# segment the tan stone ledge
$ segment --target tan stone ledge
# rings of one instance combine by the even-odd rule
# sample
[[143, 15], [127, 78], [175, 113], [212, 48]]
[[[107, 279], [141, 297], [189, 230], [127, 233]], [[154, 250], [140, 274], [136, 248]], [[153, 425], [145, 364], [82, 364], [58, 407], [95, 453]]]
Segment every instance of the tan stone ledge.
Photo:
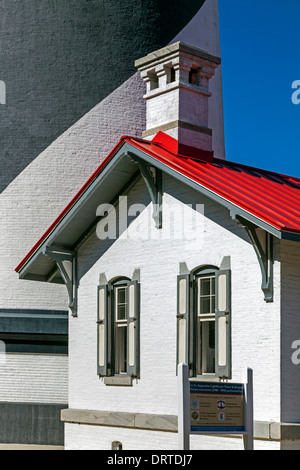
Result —
[[61, 420], [66, 423], [73, 423], [91, 425], [114, 427], [118, 427], [158, 431], [173, 432], [177, 432], [178, 427], [177, 423], [178, 421], [177, 416], [143, 414], [123, 412], [101, 411], [80, 410], [72, 409], [61, 410]]
[[120, 377], [113, 376], [115, 377], [105, 377], [103, 380], [105, 385], [110, 386], [132, 386], [133, 381], [132, 377], [128, 376]]
[[201, 58], [215, 62], [218, 66], [221, 62], [220, 57], [210, 54], [206, 51], [190, 45], [180, 41], [169, 45], [162, 48], [157, 51], [149, 53], [148, 55], [135, 61], [135, 67], [140, 68], [146, 68], [150, 64], [155, 63], [159, 64], [162, 59], [180, 51], [184, 51], [186, 53], [198, 56], [201, 52]]

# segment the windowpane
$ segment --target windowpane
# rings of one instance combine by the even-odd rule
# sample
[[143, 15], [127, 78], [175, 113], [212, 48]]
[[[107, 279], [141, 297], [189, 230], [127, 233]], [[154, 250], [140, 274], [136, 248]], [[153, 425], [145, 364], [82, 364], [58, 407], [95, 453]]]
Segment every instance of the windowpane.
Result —
[[211, 297], [211, 313], [215, 313], [215, 297], [213, 297], [215, 296]]
[[214, 321], [212, 322], [208, 322], [207, 325], [207, 330], [205, 333], [207, 336], [207, 342], [206, 361], [205, 368], [203, 372], [206, 373], [215, 373], [215, 323]]
[[118, 305], [117, 308], [117, 320], [126, 320], [126, 305]]
[[202, 314], [206, 314], [211, 313], [210, 306], [211, 304], [210, 297], [203, 297], [201, 298], [200, 299], [200, 313]]
[[206, 296], [211, 294], [211, 279], [209, 278], [203, 278], [205, 279], [200, 279], [200, 294], [201, 296], [204, 295]]
[[211, 294], [214, 295], [215, 295], [215, 278], [213, 278], [215, 277], [211, 278]]
[[207, 374], [215, 374], [215, 321], [202, 321], [198, 320], [198, 346], [199, 344], [198, 353], [198, 364], [197, 371], [198, 375]]
[[213, 314], [215, 313], [215, 280], [214, 276], [208, 276], [204, 277], [199, 277], [198, 282], [198, 315]]
[[115, 373], [118, 374], [123, 374], [127, 373], [127, 326], [118, 326], [117, 324], [116, 329], [116, 348], [115, 352], [116, 360], [116, 368]]
[[215, 351], [215, 322], [209, 322], [209, 348]]
[[127, 288], [125, 287], [117, 287], [115, 292], [116, 292], [115, 298], [116, 300], [116, 320], [119, 321], [123, 321], [127, 319], [127, 309], [126, 296], [126, 292]]
[[117, 290], [118, 294], [117, 297], [117, 301], [119, 304], [122, 303], [124, 304], [126, 301], [126, 288], [118, 288]]

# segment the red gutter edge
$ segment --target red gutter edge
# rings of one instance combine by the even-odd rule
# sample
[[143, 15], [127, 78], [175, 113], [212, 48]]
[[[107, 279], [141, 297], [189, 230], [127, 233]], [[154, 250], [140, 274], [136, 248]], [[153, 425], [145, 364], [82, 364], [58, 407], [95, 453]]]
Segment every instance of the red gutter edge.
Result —
[[126, 140], [132, 138], [127, 136], [122, 136], [120, 140], [107, 157], [103, 161], [100, 165], [79, 191], [47, 230], [38, 241], [25, 257], [15, 269], [15, 272], [19, 272], [24, 265], [37, 249], [53, 230], [69, 211], [86, 190], [100, 173], [113, 157], [117, 151]]

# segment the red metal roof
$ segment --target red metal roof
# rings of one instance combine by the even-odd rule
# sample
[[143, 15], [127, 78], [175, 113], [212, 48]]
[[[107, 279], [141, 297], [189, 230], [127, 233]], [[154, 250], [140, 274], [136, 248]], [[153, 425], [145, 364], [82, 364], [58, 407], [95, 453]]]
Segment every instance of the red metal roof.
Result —
[[300, 179], [240, 164], [218, 159], [212, 161], [201, 159], [201, 157], [190, 157], [186, 155], [180, 155], [171, 153], [168, 148], [171, 138], [159, 132], [153, 142], [149, 142], [131, 138], [131, 143], [136, 147], [150, 154], [165, 164], [208, 189], [241, 208], [281, 230], [300, 233]]
[[279, 230], [296, 233], [300, 233], [300, 179], [240, 164], [218, 159], [212, 157], [211, 153], [182, 146], [180, 148], [181, 155], [178, 151], [178, 142], [160, 131], [151, 142], [146, 140], [123, 136], [120, 141], [91, 177], [18, 266], [15, 271], [19, 272], [23, 266], [61, 222], [65, 216], [112, 159], [124, 142], [128, 143], [151, 156], [170, 168], [199, 184], [210, 191], [274, 227]]

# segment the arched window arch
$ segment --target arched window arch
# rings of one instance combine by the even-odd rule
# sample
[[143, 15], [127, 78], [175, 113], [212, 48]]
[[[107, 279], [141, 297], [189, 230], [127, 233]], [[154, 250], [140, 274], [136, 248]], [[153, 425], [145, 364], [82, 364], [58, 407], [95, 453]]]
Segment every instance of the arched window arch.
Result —
[[219, 269], [217, 266], [211, 265], [202, 265], [193, 269], [191, 272], [194, 276], [203, 275], [210, 272], [215, 273], [220, 270]]

